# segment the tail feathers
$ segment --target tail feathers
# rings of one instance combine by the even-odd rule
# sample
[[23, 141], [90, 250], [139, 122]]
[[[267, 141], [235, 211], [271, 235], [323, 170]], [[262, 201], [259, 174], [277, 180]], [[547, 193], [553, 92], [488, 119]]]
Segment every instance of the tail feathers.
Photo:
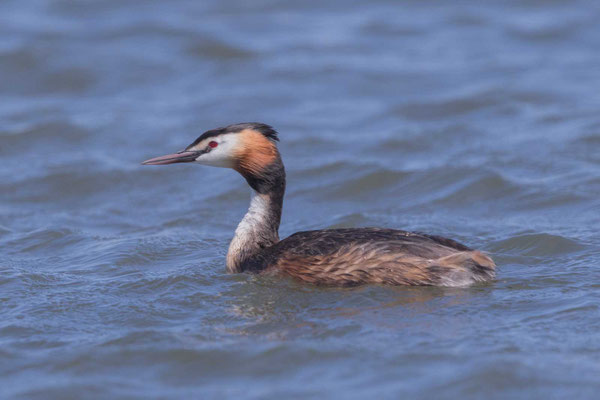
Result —
[[463, 286], [478, 282], [489, 281], [495, 277], [495, 263], [489, 256], [479, 251], [466, 251], [460, 252], [436, 259], [431, 261], [431, 265], [442, 269], [446, 272], [440, 275], [440, 284], [444, 286]]

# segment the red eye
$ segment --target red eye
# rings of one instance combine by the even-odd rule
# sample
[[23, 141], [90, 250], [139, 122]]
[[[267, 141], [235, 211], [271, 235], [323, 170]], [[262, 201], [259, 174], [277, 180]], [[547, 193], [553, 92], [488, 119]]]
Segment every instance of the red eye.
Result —
[[209, 142], [209, 147], [214, 148], [215, 148], [219, 145], [218, 144], [216, 141], [213, 141]]

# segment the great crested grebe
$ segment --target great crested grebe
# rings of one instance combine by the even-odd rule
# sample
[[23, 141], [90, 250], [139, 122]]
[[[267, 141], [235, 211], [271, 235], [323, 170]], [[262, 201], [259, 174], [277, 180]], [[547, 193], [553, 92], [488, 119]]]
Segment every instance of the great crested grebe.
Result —
[[244, 177], [253, 191], [249, 209], [237, 228], [227, 254], [226, 267], [228, 272], [279, 273], [313, 284], [335, 286], [349, 286], [372, 283], [398, 285], [461, 286], [494, 279], [496, 266], [490, 257], [453, 240], [437, 236], [389, 229], [367, 228], [334, 229], [300, 232], [280, 241], [278, 232], [286, 183], [285, 170], [276, 143], [279, 139], [277, 133], [271, 126], [260, 123], [241, 123], [206, 131], [183, 151], [147, 160], [143, 165], [161, 165], [188, 162], [234, 169]]

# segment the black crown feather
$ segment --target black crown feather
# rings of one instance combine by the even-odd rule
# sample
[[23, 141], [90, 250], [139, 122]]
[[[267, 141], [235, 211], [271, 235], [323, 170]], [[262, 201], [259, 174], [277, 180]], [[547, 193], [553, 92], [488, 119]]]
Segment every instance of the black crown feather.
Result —
[[247, 129], [252, 129], [264, 135], [268, 139], [273, 142], [279, 141], [278, 134], [274, 128], [267, 124], [255, 122], [248, 123], [240, 123], [214, 129], [207, 131], [200, 136], [185, 149], [190, 149], [202, 141], [208, 138], [217, 136], [228, 133], [237, 133]]

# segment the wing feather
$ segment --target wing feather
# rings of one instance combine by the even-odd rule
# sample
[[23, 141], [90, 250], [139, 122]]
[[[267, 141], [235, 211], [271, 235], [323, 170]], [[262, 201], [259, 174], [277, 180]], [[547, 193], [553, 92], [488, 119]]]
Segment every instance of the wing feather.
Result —
[[422, 285], [461, 286], [490, 279], [494, 276], [495, 265], [489, 257], [452, 240], [440, 237], [402, 231], [372, 228], [299, 232], [273, 246], [263, 261], [267, 263], [268, 269], [275, 270], [306, 282], [322, 285], [341, 286], [350, 286], [367, 283], [401, 285]]

